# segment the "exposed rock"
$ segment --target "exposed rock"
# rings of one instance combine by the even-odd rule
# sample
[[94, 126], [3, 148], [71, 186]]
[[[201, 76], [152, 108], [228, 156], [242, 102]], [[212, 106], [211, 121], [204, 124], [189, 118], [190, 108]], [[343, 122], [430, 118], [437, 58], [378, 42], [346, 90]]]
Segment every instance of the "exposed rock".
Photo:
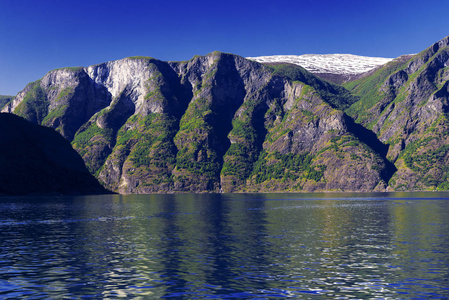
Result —
[[[318, 190], [366, 191], [382, 185], [387, 164], [383, 156], [362, 140], [347, 122], [348, 118], [339, 108], [347, 107], [357, 100], [341, 87], [322, 81], [301, 68], [294, 66], [265, 66], [238, 56], [215, 52], [205, 56], [198, 56], [187, 62], [163, 62], [150, 58], [134, 57], [84, 68], [72, 68], [52, 71], [42, 79], [26, 87], [6, 109], [22, 115], [34, 122], [53, 127], [71, 141], [74, 147], [83, 157], [89, 169], [108, 188], [123, 193], [230, 191], [271, 190], [275, 191]], [[275, 166], [277, 161], [284, 166], [281, 170]], [[341, 178], [342, 168], [347, 178]]]
[[372, 75], [355, 82], [347, 83], [347, 87], [352, 89], [362, 99], [346, 111], [360, 123], [374, 131], [382, 142], [390, 145], [387, 157], [395, 164], [398, 170], [396, 174], [391, 178], [389, 190], [410, 190], [445, 189], [449, 188], [448, 177], [448, 170], [445, 166], [448, 162], [448, 135], [447, 130], [449, 122], [447, 118], [448, 88], [449, 39], [445, 38], [417, 55], [410, 57], [407, 61], [400, 59], [388, 64]]
[[83, 68], [69, 68], [52, 71], [40, 80], [30, 84], [2, 109], [21, 115], [35, 123], [54, 128], [70, 141], [83, 158], [90, 171], [108, 188], [123, 193], [286, 191], [363, 191], [449, 189], [449, 134], [448, 107], [449, 101], [449, 42], [446, 38], [417, 55], [400, 57], [380, 67], [358, 76], [364, 77], [344, 85], [356, 95], [355, 97], [342, 87], [319, 79], [302, 68], [291, 65], [263, 65], [235, 55], [216, 52], [184, 62], [166, 62], [144, 57], [134, 57]]
[[13, 96], [0, 95], [0, 109], [1, 109], [7, 104], [15, 97]]

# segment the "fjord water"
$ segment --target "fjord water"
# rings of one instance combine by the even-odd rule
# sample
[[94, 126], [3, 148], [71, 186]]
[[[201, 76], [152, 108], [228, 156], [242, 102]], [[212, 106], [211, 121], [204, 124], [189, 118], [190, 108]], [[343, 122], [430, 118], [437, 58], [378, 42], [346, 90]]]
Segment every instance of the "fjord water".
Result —
[[80, 197], [0, 198], [0, 299], [96, 298], [138, 298], [143, 299], [169, 297], [177, 299], [238, 298], [264, 298], [287, 297], [309, 299], [360, 299], [381, 298], [404, 299], [444, 298], [449, 296], [449, 193], [396, 193], [392, 194], [237, 194], [94, 196]]

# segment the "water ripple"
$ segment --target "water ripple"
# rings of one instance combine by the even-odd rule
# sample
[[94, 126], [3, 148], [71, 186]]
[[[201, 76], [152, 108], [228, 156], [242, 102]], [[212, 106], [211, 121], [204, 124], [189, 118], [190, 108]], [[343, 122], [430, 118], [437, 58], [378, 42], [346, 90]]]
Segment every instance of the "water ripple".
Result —
[[377, 197], [342, 199], [271, 199], [257, 200], [251, 198], [240, 201], [217, 200], [218, 195], [207, 195], [199, 197], [170, 195], [157, 197], [139, 197], [77, 198], [58, 203], [53, 200], [38, 202], [0, 203], [0, 299], [27, 298], [31, 299], [128, 298], [222, 299], [241, 298], [261, 299], [282, 298], [384, 299], [417, 298], [443, 298], [449, 296], [449, 202], [445, 200], [383, 199]]

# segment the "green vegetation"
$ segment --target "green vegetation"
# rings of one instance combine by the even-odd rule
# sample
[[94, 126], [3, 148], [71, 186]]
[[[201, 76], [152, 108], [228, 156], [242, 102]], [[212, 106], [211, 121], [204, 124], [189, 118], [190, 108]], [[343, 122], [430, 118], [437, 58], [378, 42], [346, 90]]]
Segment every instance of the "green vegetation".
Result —
[[[51, 111], [42, 121], [42, 125], [48, 126], [49, 125], [50, 125], [52, 121], [58, 118], [63, 117], [66, 112], [68, 105], [66, 104], [64, 105], [62, 105]], [[62, 126], [62, 124], [59, 125]]]
[[172, 140], [176, 132], [176, 119], [165, 114], [152, 114], [145, 117], [138, 122], [140, 126], [136, 129], [127, 131], [121, 130], [118, 135], [117, 140], [117, 145], [133, 145], [129, 158], [133, 162], [133, 166], [137, 168], [141, 167], [147, 169], [148, 169], [151, 164], [155, 164], [160, 167], [174, 164], [175, 160], [175, 148]]
[[193, 101], [180, 121], [180, 129], [175, 138], [175, 143], [183, 143], [177, 155], [177, 169], [184, 169], [192, 173], [201, 174], [211, 177], [217, 177], [220, 170], [220, 165], [216, 151], [211, 146], [208, 142], [208, 136], [212, 136], [213, 128], [211, 122], [215, 115], [210, 108], [210, 104], [203, 98], [199, 98]]
[[276, 152], [269, 154], [264, 150], [255, 164], [251, 175], [255, 183], [259, 184], [273, 179], [285, 181], [287, 180], [292, 181], [296, 181], [299, 179], [309, 179], [318, 182], [323, 178], [326, 167], [325, 165], [320, 165], [312, 166], [312, 164], [314, 157], [308, 153], [296, 154], [291, 153], [287, 154], [283, 154]]
[[[221, 167], [220, 163], [216, 161], [212, 157], [208, 157], [209, 161], [193, 161], [188, 157], [184, 156], [181, 152], [177, 159], [176, 166], [178, 170], [186, 170], [191, 173], [201, 175], [207, 178], [215, 178], [220, 171]], [[204, 151], [204, 148], [200, 150], [200, 151]]]
[[[438, 138], [434, 136], [429, 136], [411, 143], [410, 143], [404, 151], [402, 157], [406, 166], [415, 172], [419, 180], [426, 186], [431, 187], [433, 186], [439, 189], [447, 189], [444, 187], [448, 184], [449, 176], [449, 166], [446, 162], [449, 151], [449, 145], [445, 144], [436, 147]], [[434, 175], [429, 175], [432, 169], [440, 170], [435, 174], [442, 174], [442, 176], [438, 177]]]
[[250, 176], [253, 169], [253, 165], [258, 159], [264, 141], [266, 136], [266, 128], [267, 124], [264, 123], [265, 116], [270, 113], [277, 115], [283, 113], [280, 105], [275, 101], [272, 108], [268, 110], [261, 98], [256, 95], [254, 97], [245, 101], [240, 108], [241, 113], [239, 118], [235, 118], [232, 122], [232, 129], [229, 134], [229, 136], [233, 142], [224, 156], [224, 160], [223, 167], [221, 171], [221, 177], [231, 179], [235, 185], [243, 185]]
[[256, 141], [259, 139], [257, 132], [253, 127], [246, 127], [246, 130], [244, 129], [246, 124], [242, 124], [241, 120], [234, 120], [233, 124], [234, 126], [231, 134], [237, 138], [238, 136], [238, 142], [231, 144], [225, 155], [223, 167], [221, 171], [221, 176], [235, 176], [242, 182], [249, 177], [252, 168], [252, 164], [257, 160], [259, 148]]
[[85, 161], [86, 165], [91, 173], [96, 174], [104, 163], [108, 154], [104, 149], [112, 147], [114, 140], [114, 133], [112, 129], [108, 128], [100, 128], [95, 122], [84, 126], [77, 132], [72, 143], [72, 145], [83, 158]]
[[107, 142], [111, 143], [113, 138], [113, 133], [112, 129], [105, 129], [101, 128], [95, 123], [93, 123], [84, 130], [79, 131], [76, 135], [73, 141], [73, 144], [83, 148], [89, 144], [90, 144], [93, 138], [96, 137], [101, 136], [105, 138]]
[[347, 90], [343, 87], [326, 81], [315, 76], [299, 66], [287, 64], [274, 64], [269, 66], [272, 70], [274, 76], [279, 76], [286, 77], [293, 81], [299, 81], [314, 88], [323, 100], [335, 108], [342, 110], [348, 109], [351, 105], [359, 100], [358, 98], [354, 96]]
[[144, 99], [146, 100], [150, 100], [150, 99], [155, 102], [162, 102], [166, 99], [165, 98], [162, 94], [160, 88], [156, 88], [146, 94]]
[[[179, 130], [175, 136], [174, 141], [177, 146], [178, 150], [176, 157], [176, 169], [179, 175], [174, 180], [183, 182], [183, 176], [190, 174], [189, 176], [200, 176], [207, 186], [211, 186], [212, 183], [218, 181], [222, 163], [218, 147], [212, 140], [216, 140], [217, 130], [216, 126], [222, 126], [223, 124], [217, 125], [217, 112], [213, 110], [211, 98], [202, 96], [202, 93], [207, 93], [212, 86], [213, 74], [216, 74], [217, 62], [215, 62], [204, 75], [200, 90], [196, 94], [194, 100], [191, 101], [180, 121]], [[203, 183], [199, 182], [195, 184], [201, 185]]]
[[73, 95], [74, 91], [75, 90], [71, 87], [67, 87], [60, 91], [55, 101], [58, 102], [62, 99], [67, 98], [68, 98]]
[[0, 95], [0, 110], [14, 98], [14, 96], [12, 96]]
[[128, 59], [135, 60], [140, 60], [157, 61], [155, 58], [146, 56], [131, 56], [133, 57], [128, 57]]
[[[434, 98], [446, 98], [447, 67], [442, 67], [439, 56], [447, 57], [448, 47], [435, 47], [435, 45], [416, 55], [400, 58], [385, 65], [370, 76], [343, 85], [361, 98], [345, 112], [356, 118], [358, 122], [371, 129], [381, 120], [380, 128], [376, 128], [378, 136], [385, 138], [390, 145], [389, 157], [395, 160], [399, 172], [388, 182], [394, 189], [443, 189], [448, 188], [448, 176], [449, 170], [446, 166], [447, 156], [449, 150], [445, 143], [447, 139], [447, 129], [448, 123], [446, 113], [447, 109], [443, 108], [442, 114], [436, 110], [426, 108], [427, 100]], [[403, 144], [407, 141], [411, 141], [402, 151]], [[404, 100], [410, 101], [405, 105]], [[447, 105], [443, 100], [443, 106]], [[425, 119], [421, 115], [426, 115]], [[431, 126], [429, 122], [434, 122]]]
[[23, 100], [18, 106], [15, 111], [16, 114], [23, 117], [28, 120], [34, 123], [41, 124], [43, 120], [48, 113], [49, 100], [48, 102], [45, 92], [40, 85], [40, 80], [34, 82], [29, 84], [26, 89], [29, 89], [25, 96]]
[[[346, 111], [349, 115], [357, 117], [357, 122], [364, 124], [367, 119], [373, 114], [369, 112], [369, 109], [384, 99], [388, 99], [391, 96], [388, 91], [382, 91], [382, 87], [387, 78], [404, 67], [405, 62], [399, 60], [390, 62], [378, 70], [372, 75], [353, 81], [349, 82], [343, 85], [360, 99], [360, 100], [351, 105]], [[390, 103], [393, 99], [389, 99]]]
[[64, 68], [59, 68], [54, 70], [54, 71], [59, 70], [65, 70], [75, 72], [80, 71], [84, 69], [83, 67], [62, 67]]
[[[440, 190], [446, 190], [449, 180], [449, 166], [447, 162], [449, 158], [449, 146], [446, 142], [449, 140], [448, 131], [449, 122], [446, 115], [442, 114], [439, 118], [434, 121], [431, 126], [428, 127], [425, 132], [418, 135], [416, 140], [408, 144], [398, 157], [403, 159], [403, 166], [413, 171], [413, 175], [416, 185], [414, 188], [422, 189], [431, 188], [436, 188]], [[400, 183], [404, 183], [403, 179]], [[390, 182], [393, 187], [394, 185]]]
[[[123, 163], [125, 160], [131, 163], [132, 168], [127, 171], [129, 176], [135, 176], [146, 179], [141, 184], [148, 187], [150, 186], [156, 189], [158, 184], [173, 184], [171, 173], [176, 163], [176, 149], [173, 140], [178, 128], [178, 119], [168, 114], [156, 113], [141, 117], [135, 115], [128, 119], [125, 125], [118, 131], [117, 138], [117, 142], [113, 153], [115, 156], [120, 155], [126, 155], [122, 157], [115, 158]], [[128, 127], [132, 128], [126, 129]]]
[[[449, 187], [449, 168], [445, 167], [449, 149], [445, 144], [448, 120], [432, 124], [433, 116], [428, 121], [420, 122], [419, 116], [433, 114], [432, 110], [448, 111], [446, 103], [426, 107], [423, 100], [415, 106], [403, 107], [400, 102], [409, 98], [410, 89], [415, 88], [417, 96], [422, 94], [410, 81], [429, 83], [430, 94], [445, 100], [448, 73], [446, 68], [427, 76], [431, 58], [418, 55], [415, 74], [406, 74], [406, 60], [392, 62], [365, 78], [344, 85], [357, 95], [351, 95], [347, 89], [318, 78], [298, 66], [277, 64], [262, 67], [256, 63], [249, 63], [246, 70], [244, 60], [217, 52], [182, 65], [168, 64], [149, 57], [130, 57], [129, 60], [144, 60], [145, 69], [151, 77], [143, 83], [145, 90], [136, 103], [135, 92], [127, 89], [121, 91], [110, 105], [93, 116], [75, 134], [73, 145], [86, 161], [90, 171], [116, 190], [131, 192], [214, 191], [295, 190], [352, 189], [373, 188], [382, 180], [396, 186], [404, 185], [404, 178], [390, 176], [393, 172], [385, 158], [387, 154], [407, 176], [413, 173], [426, 186], [442, 189]], [[70, 125], [71, 136], [80, 125], [66, 120], [75, 115], [71, 101], [66, 101], [75, 91], [70, 87], [51, 86], [45, 91], [37, 80], [26, 88], [26, 96], [15, 112], [34, 122], [56, 127], [61, 131]], [[392, 146], [382, 144], [374, 133], [353, 122], [340, 110], [345, 110], [366, 127], [374, 127], [389, 109], [395, 112], [390, 117], [382, 119], [382, 128], [376, 129]], [[97, 106], [107, 105], [102, 97], [87, 110], [98, 110]], [[59, 91], [54, 103], [49, 103], [46, 94], [52, 95]], [[338, 178], [341, 169], [348, 178], [347, 182]], [[413, 115], [415, 108], [420, 110], [420, 115]], [[11, 100], [0, 98], [1, 104]], [[412, 117], [414, 122], [408, 122], [406, 117]], [[75, 71], [80, 68], [64, 68]], [[401, 150], [409, 141], [414, 141]]]
[[[429, 48], [407, 60], [407, 58], [395, 60], [390, 62], [378, 70], [373, 74], [355, 81], [349, 82], [343, 85], [361, 99], [345, 111], [350, 115], [357, 117], [357, 122], [363, 124], [369, 128], [372, 128], [372, 124], [367, 124], [366, 120], [372, 118], [372, 112], [369, 110], [379, 103], [384, 103], [383, 108], [385, 109], [390, 102], [396, 104], [405, 100], [409, 92], [408, 88], [411, 83], [421, 76], [421, 81], [426, 81], [426, 89], [432, 88], [431, 91], [424, 90], [421, 92], [430, 94], [435, 91], [439, 87], [434, 83], [434, 79], [438, 81], [438, 74], [435, 74], [435, 78], [428, 76], [433, 73], [424, 74], [424, 71], [427, 70], [435, 57], [442, 52], [448, 50], [445, 48], [440, 49], [435, 53]], [[401, 73], [398, 72], [402, 72], [406, 76], [406, 81], [394, 94], [389, 90], [391, 83], [385, 84], [388, 79]], [[407, 76], [404, 71], [413, 62], [423, 61], [418, 70]], [[419, 83], [424, 86], [423, 82]]]

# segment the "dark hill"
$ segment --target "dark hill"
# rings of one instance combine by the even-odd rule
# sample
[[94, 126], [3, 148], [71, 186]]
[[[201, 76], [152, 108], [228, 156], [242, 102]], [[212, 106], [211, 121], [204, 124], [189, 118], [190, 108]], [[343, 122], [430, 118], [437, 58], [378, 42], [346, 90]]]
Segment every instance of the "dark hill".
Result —
[[11, 114], [0, 113], [0, 195], [56, 194], [60, 195], [69, 194], [98, 194], [107, 192], [87, 170], [81, 158], [71, 146], [69, 142], [52, 129], [30, 123], [22, 118]]

